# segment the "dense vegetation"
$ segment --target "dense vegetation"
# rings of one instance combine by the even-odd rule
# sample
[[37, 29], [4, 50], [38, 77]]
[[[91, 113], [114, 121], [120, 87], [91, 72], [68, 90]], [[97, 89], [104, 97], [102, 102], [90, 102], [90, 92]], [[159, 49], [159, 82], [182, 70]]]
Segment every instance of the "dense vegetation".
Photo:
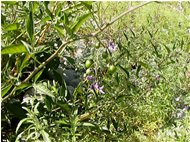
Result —
[[74, 141], [85, 142], [98, 141], [107, 142], [111, 141], [152, 142], [174, 142], [187, 142], [190, 138], [190, 49], [190, 2], [148, 2], [144, 3], [138, 2], [72, 2], [68, 1], [62, 2], [47, 1], [43, 2], [17, 2], [9, 1], [1, 3], [1, 98], [1, 131], [2, 141], [53, 142]]

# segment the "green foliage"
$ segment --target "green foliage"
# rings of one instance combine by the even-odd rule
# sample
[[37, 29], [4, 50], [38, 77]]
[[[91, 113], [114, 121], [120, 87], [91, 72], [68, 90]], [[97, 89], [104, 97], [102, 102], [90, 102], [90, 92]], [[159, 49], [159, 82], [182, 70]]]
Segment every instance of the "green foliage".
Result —
[[189, 116], [190, 98], [190, 71], [189, 58], [190, 54], [189, 41], [189, 21], [190, 7], [189, 2], [182, 2], [182, 9], [179, 11], [179, 2], [150, 3], [131, 13], [119, 19], [112, 25], [107, 25], [104, 30], [98, 30], [115, 17], [134, 6], [138, 5], [140, 2], [83, 2], [69, 1], [61, 2], [47, 1], [43, 2], [2, 2], [1, 9], [2, 40], [1, 57], [2, 84], [1, 86], [2, 108], [2, 139], [10, 141], [45, 141], [49, 142], [76, 141], [140, 141], [148, 142], [155, 141], [188, 141], [190, 128]]

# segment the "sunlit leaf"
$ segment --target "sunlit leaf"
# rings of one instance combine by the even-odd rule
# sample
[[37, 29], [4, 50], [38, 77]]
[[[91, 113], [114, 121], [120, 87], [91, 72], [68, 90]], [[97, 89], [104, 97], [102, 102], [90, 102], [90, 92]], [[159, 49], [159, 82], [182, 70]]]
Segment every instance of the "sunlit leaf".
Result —
[[10, 24], [3, 29], [3, 30], [8, 31], [13, 31], [19, 29], [19, 24], [17, 23], [12, 23], [14, 24]]
[[18, 131], [21, 126], [25, 121], [30, 120], [30, 118], [25, 118], [21, 120], [18, 124], [16, 129], [16, 133], [18, 133]]
[[89, 122], [83, 122], [82, 121], [81, 126], [91, 127], [95, 127], [95, 125]]
[[82, 1], [81, 3], [87, 7], [88, 9], [92, 9], [92, 5], [93, 1]]
[[33, 78], [33, 81], [36, 82], [43, 72], [45, 70], [44, 69], [40, 70]]
[[34, 89], [38, 92], [36, 93], [47, 95], [51, 97], [54, 97], [54, 94], [46, 87], [48, 86], [43, 85], [45, 84], [39, 83], [37, 84], [33, 84]]
[[46, 142], [51, 142], [51, 139], [49, 138], [49, 134], [43, 130], [41, 130], [41, 133], [43, 137], [43, 140]]
[[8, 85], [4, 88], [1, 90], [1, 95], [3, 98], [5, 94], [10, 90], [13, 85], [9, 84], [11, 85]]
[[12, 45], [4, 47], [1, 51], [1, 54], [14, 54], [23, 53], [27, 53], [28, 51], [24, 45], [20, 44], [18, 45]]
[[18, 90], [23, 90], [21, 89], [32, 87], [32, 84], [30, 83], [24, 83], [20, 85], [15, 89]]
[[55, 25], [54, 26], [54, 27], [62, 37], [63, 36], [65, 35], [65, 31], [62, 27]]

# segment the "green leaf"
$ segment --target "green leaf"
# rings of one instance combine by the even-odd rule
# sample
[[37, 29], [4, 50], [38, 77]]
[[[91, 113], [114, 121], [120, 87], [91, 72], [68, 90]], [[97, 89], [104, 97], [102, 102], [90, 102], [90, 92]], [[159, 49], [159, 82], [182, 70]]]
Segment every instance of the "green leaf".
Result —
[[142, 66], [147, 69], [151, 69], [151, 67], [147, 64], [141, 61], [137, 62]]
[[135, 33], [130, 27], [131, 34], [132, 32], [133, 37], [136, 37]]
[[127, 41], [129, 40], [127, 34], [125, 32], [123, 33]]
[[25, 118], [21, 120], [18, 124], [16, 130], [16, 132], [17, 134], [20, 127], [25, 121], [30, 120], [30, 118]]
[[81, 126], [91, 127], [95, 127], [95, 125], [89, 122], [83, 122], [82, 121]]
[[36, 82], [43, 72], [45, 70], [43, 69], [41, 70], [34, 76], [33, 81]]
[[149, 35], [152, 39], [153, 36], [149, 30], [147, 29]]
[[1, 54], [13, 54], [24, 53], [28, 52], [25, 46], [21, 44], [17, 45], [12, 45], [4, 47], [1, 51]]
[[19, 69], [20, 74], [21, 73], [23, 69], [29, 65], [29, 62], [28, 62], [31, 57], [31, 55], [27, 53], [25, 56]]
[[19, 29], [19, 24], [17, 23], [13, 23], [15, 24], [10, 24], [3, 29], [6, 31], [13, 31]]
[[128, 78], [130, 77], [129, 72], [126, 70], [128, 69], [126, 69], [120, 65], [117, 66], [126, 74]]
[[30, 53], [31, 53], [32, 48], [33, 50], [32, 46], [24, 41], [21, 40], [21, 41], [26, 48], [29, 54]]
[[47, 142], [51, 142], [50, 137], [49, 139], [49, 134], [43, 130], [41, 130], [41, 133], [44, 141]]
[[42, 24], [42, 25], [46, 23], [46, 22], [51, 20], [51, 17], [49, 16], [44, 17], [46, 18], [41, 19], [40, 24]]
[[89, 18], [90, 18], [91, 14], [92, 13], [88, 13], [88, 14], [83, 15], [79, 17], [72, 27], [73, 28], [71, 28], [73, 33], [76, 33], [80, 28], [85, 21]]
[[82, 1], [81, 3], [87, 7], [88, 9], [92, 9], [92, 5], [93, 1]]
[[33, 84], [34, 89], [39, 93], [42, 94], [47, 95], [51, 97], [54, 97], [54, 94], [46, 87], [48, 86], [43, 85], [45, 84], [39, 83], [37, 84]]
[[139, 73], [141, 68], [141, 65], [138, 65], [136, 72], [136, 76], [139, 77]]
[[15, 5], [17, 2], [15, 1], [1, 1], [5, 4]]
[[57, 25], [54, 25], [54, 27], [62, 37], [63, 36], [65, 35], [65, 30], [61, 27]]
[[48, 96], [46, 96], [45, 101], [45, 105], [46, 105], [48, 110], [51, 111], [52, 107], [52, 99]]
[[2, 97], [10, 90], [13, 85], [9, 84], [11, 85], [9, 85], [2, 89], [1, 94]]
[[171, 52], [169, 48], [169, 47], [164, 44], [163, 44], [166, 49], [169, 55], [170, 51]]
[[44, 4], [45, 6], [45, 10], [47, 14], [51, 17], [52, 20], [53, 16], [51, 12], [48, 7], [49, 3], [49, 1], [45, 1]]
[[31, 83], [26, 83], [22, 84], [15, 89], [17, 90], [21, 90], [25, 88], [29, 88], [33, 86], [32, 85]]
[[34, 26], [33, 15], [32, 11], [30, 11], [26, 22], [26, 30], [28, 34], [31, 41], [33, 40], [34, 36]]

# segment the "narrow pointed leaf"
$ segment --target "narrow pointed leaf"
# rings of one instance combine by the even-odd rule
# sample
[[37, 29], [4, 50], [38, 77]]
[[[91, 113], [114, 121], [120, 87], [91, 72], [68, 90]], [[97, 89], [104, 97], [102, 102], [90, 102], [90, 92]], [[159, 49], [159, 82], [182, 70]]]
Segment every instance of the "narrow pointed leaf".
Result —
[[35, 83], [41, 75], [43, 73], [44, 69], [41, 70], [35, 75], [33, 79]]
[[26, 22], [26, 30], [28, 34], [31, 41], [33, 40], [34, 34], [34, 26], [33, 15], [32, 11], [30, 11]]
[[63, 28], [59, 26], [55, 25], [54, 27], [62, 37], [63, 36], [65, 35], [65, 32]]
[[17, 133], [21, 125], [26, 121], [30, 119], [31, 118], [25, 118], [21, 120], [18, 124], [16, 129], [16, 133]]
[[12, 85], [11, 84], [2, 89], [1, 94], [2, 97], [11, 89]]
[[88, 13], [88, 14], [83, 15], [80, 17], [78, 19], [72, 27], [73, 34], [74, 33], [76, 33], [80, 28], [85, 21], [89, 18], [90, 18], [91, 14], [92, 13]]

